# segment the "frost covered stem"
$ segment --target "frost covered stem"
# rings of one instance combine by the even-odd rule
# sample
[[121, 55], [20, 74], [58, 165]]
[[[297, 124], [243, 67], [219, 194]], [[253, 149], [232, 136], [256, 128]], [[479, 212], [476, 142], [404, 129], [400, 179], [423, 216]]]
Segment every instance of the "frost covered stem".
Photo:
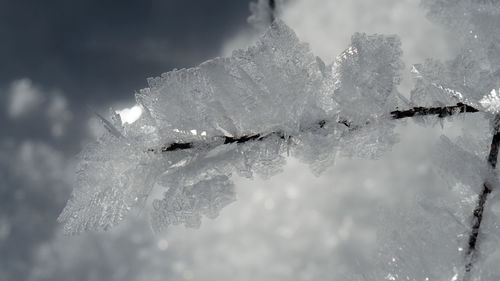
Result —
[[[238, 144], [256, 140], [256, 141], [260, 141], [272, 136], [278, 136], [282, 139], [285, 139], [285, 136], [283, 132], [273, 132], [268, 134], [263, 134], [245, 135], [240, 137], [236, 137], [224, 136], [223, 139], [223, 143], [226, 144], [234, 143], [238, 143]], [[168, 152], [172, 151], [190, 149], [193, 147], [194, 143], [172, 143], [161, 147], [159, 151], [162, 152]], [[147, 152], [157, 152], [157, 150], [153, 148], [149, 148]], [[320, 127], [323, 127], [325, 123], [324, 121], [320, 122]]]
[[[491, 193], [493, 187], [487, 181], [483, 185], [483, 189], [479, 197], [478, 205], [475, 208], [473, 212], [473, 223], [468, 245], [469, 247], [466, 253], [469, 261], [466, 265], [466, 272], [470, 272], [473, 266], [475, 259], [475, 255], [477, 246], [477, 242], [480, 228], [483, 216], [484, 207], [486, 203], [488, 195]], [[494, 170], [496, 167], [500, 143], [500, 115], [495, 116], [495, 126], [494, 135], [492, 139], [488, 161], [489, 166]]]
[[[443, 118], [457, 113], [478, 112], [477, 108], [461, 103], [457, 103], [456, 105], [450, 106], [425, 108], [427, 107], [415, 107], [404, 111], [397, 110], [390, 113], [393, 119], [399, 119], [419, 116], [432, 115], [438, 115], [439, 118]], [[272, 132], [267, 134], [259, 133], [251, 135], [246, 135], [238, 137], [222, 136], [224, 144], [235, 143], [243, 143], [256, 140], [259, 141], [267, 138], [271, 136], [278, 136], [283, 139], [285, 138], [284, 132]], [[185, 142], [187, 143], [173, 143], [163, 146], [159, 150], [152, 148], [148, 149], [149, 152], [166, 152], [178, 150], [190, 149], [193, 147], [194, 143]], [[337, 123], [344, 125], [350, 129], [356, 129], [351, 127], [351, 122], [343, 119]], [[316, 123], [319, 128], [323, 128], [328, 121], [322, 120]], [[496, 156], [498, 153], [498, 146], [496, 146], [494, 162], [496, 166]], [[492, 163], [493, 160], [488, 160]], [[492, 157], [490, 153], [490, 158]]]
[[474, 112], [478, 112], [478, 110], [472, 106], [466, 105], [462, 103], [458, 103], [454, 106], [434, 107], [429, 108], [423, 107], [415, 107], [408, 110], [400, 111], [401, 110], [392, 111], [391, 114], [394, 119], [400, 119], [410, 117], [430, 115], [438, 115], [439, 118], [450, 116], [457, 113]]
[[491, 193], [491, 189], [488, 184], [489, 183], [484, 183], [482, 192], [480, 195], [478, 203], [473, 212], [473, 217], [474, 215], [473, 221], [472, 230], [470, 235], [468, 244], [469, 246], [466, 254], [470, 261], [465, 265], [466, 272], [470, 272], [472, 268], [475, 257], [475, 253], [479, 231], [482, 220], [484, 208], [487, 198], [488, 194]]
[[495, 133], [493, 137], [488, 158], [488, 162], [490, 166], [494, 169], [496, 168], [497, 161], [500, 143], [500, 115], [495, 116]]

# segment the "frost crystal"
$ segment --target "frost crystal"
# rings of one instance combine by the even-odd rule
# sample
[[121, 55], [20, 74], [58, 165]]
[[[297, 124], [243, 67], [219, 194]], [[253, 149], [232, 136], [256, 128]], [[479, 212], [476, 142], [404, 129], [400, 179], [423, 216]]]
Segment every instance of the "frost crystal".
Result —
[[500, 112], [500, 99], [499, 94], [500, 90], [492, 89], [489, 95], [483, 97], [479, 102], [483, 107], [485, 110], [491, 113], [496, 114]]
[[[338, 150], [349, 156], [377, 157], [394, 143], [393, 125], [388, 114], [398, 102], [399, 94], [396, 90], [402, 65], [399, 39], [393, 36], [355, 34], [352, 39], [352, 44], [332, 65], [327, 65], [313, 55], [306, 44], [300, 42], [292, 30], [277, 19], [257, 44], [245, 50], [236, 50], [229, 58], [217, 58], [206, 62], [195, 68], [176, 70], [148, 80], [150, 86], [135, 96], [142, 110], [140, 118], [131, 124], [122, 121], [120, 115], [113, 113], [111, 122], [100, 117], [108, 132], [94, 144], [88, 146], [80, 155], [78, 187], [60, 217], [68, 233], [76, 233], [86, 230], [103, 230], [118, 223], [128, 211], [152, 201], [152, 214], [153, 228], [159, 231], [171, 224], [182, 224], [194, 228], [200, 225], [202, 216], [214, 218], [222, 208], [234, 200], [235, 196], [230, 177], [233, 173], [247, 178], [256, 174], [266, 178], [280, 172], [285, 161], [285, 154], [290, 154], [310, 164], [315, 173], [319, 173], [331, 164]], [[163, 199], [156, 198], [157, 191], [164, 192]]]
[[205, 215], [210, 218], [215, 218], [223, 207], [235, 200], [234, 195], [234, 187], [227, 176], [216, 176], [209, 180], [199, 182], [193, 185], [185, 186], [181, 188], [172, 187], [167, 191], [163, 200], [157, 200], [154, 202], [153, 225], [158, 232], [162, 228], [172, 224], [178, 224], [183, 223], [187, 226], [194, 227], [199, 227], [201, 223], [201, 214]]
[[376, 118], [386, 114], [394, 109], [398, 103], [399, 94], [396, 89], [400, 79], [399, 72], [404, 67], [400, 59], [401, 54], [400, 43], [399, 39], [394, 36], [387, 36], [375, 35], [369, 36], [357, 33], [352, 38], [352, 45], [337, 58], [333, 65], [334, 87], [335, 91], [334, 98], [340, 106], [341, 115], [358, 125], [372, 118]]
[[[458, 56], [454, 59], [445, 63], [430, 60], [421, 65], [417, 65], [413, 68], [417, 81], [417, 86], [412, 94], [412, 99], [420, 105], [426, 105], [433, 102], [447, 102], [450, 98], [483, 109], [481, 99], [490, 93], [492, 89], [498, 89], [500, 85], [500, 29], [500, 6], [497, 1], [453, 0], [424, 0], [423, 4], [429, 8], [429, 17], [445, 25], [460, 38], [462, 47]], [[491, 108], [487, 106], [485, 110], [492, 113]], [[429, 93], [422, 104], [425, 92]]]

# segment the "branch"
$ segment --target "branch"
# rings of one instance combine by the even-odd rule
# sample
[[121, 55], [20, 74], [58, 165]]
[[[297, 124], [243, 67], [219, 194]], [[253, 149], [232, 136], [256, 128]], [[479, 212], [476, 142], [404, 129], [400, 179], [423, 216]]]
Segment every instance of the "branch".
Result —
[[458, 103], [454, 106], [434, 107], [429, 108], [423, 107], [415, 107], [411, 109], [403, 111], [396, 110], [391, 112], [393, 119], [400, 119], [404, 118], [417, 116], [436, 115], [440, 118], [450, 116], [457, 113], [474, 112], [478, 112], [478, 110], [472, 106], [466, 105], [462, 103]]
[[[464, 280], [469, 280], [471, 270], [476, 259], [478, 237], [484, 210], [488, 195], [492, 192], [492, 188], [488, 182], [484, 182], [482, 191], [479, 197], [478, 203], [473, 212], [473, 221], [471, 234], [469, 235], [468, 248], [466, 254], [468, 261], [465, 267], [465, 273]], [[416, 107], [406, 110], [397, 110], [390, 112], [391, 118], [395, 120], [400, 119], [421, 116], [436, 115], [440, 118], [446, 117], [460, 113], [472, 113], [480, 111], [471, 106], [461, 103], [457, 103], [456, 105], [439, 107]], [[492, 139], [491, 146], [488, 158], [488, 164], [493, 170], [496, 168], [498, 155], [500, 147], [500, 115], [495, 116], [495, 133]], [[244, 143], [252, 141], [260, 141], [272, 136], [278, 136], [285, 140], [284, 132], [279, 131], [266, 134], [260, 134], [246, 135], [238, 137], [221, 136], [224, 144], [235, 143]], [[188, 142], [186, 143], [172, 143], [162, 147], [158, 150], [153, 148], [147, 150], [150, 152], [165, 152], [189, 149], [193, 147], [194, 143]], [[336, 123], [341, 124], [352, 130], [359, 128], [359, 126], [352, 126], [351, 122], [344, 119], [336, 120]], [[321, 120], [317, 123], [317, 128], [322, 128], [329, 122], [326, 120]], [[270, 5], [275, 1], [269, 1]]]
[[[477, 242], [480, 228], [483, 216], [484, 209], [487, 199], [488, 195], [492, 192], [493, 187], [487, 182], [484, 182], [482, 191], [479, 197], [478, 203], [473, 212], [473, 220], [472, 229], [471, 233], [469, 237], [468, 248], [466, 255], [469, 261], [466, 265], [466, 273], [469, 273], [471, 270], [475, 261], [477, 253]], [[492, 139], [490, 150], [488, 158], [488, 163], [493, 171], [496, 167], [500, 143], [500, 115], [497, 115], [494, 120], [495, 124], [495, 133]]]
[[[396, 120], [411, 117], [431, 115], [438, 115], [439, 118], [443, 118], [449, 116], [459, 113], [468, 113], [479, 112], [476, 108], [462, 103], [458, 103], [454, 106], [434, 107], [429, 108], [423, 107], [416, 107], [402, 111], [398, 110], [390, 112], [391, 118]], [[285, 136], [283, 132], [278, 131], [265, 134], [263, 133], [259, 133], [251, 135], [246, 135], [238, 137], [220, 136], [217, 138], [222, 138], [224, 144], [235, 143], [245, 143], [251, 141], [260, 141], [269, 137], [277, 135], [284, 140]], [[167, 152], [179, 150], [191, 149], [195, 143], [192, 142], [175, 142], [161, 147], [160, 149], [150, 148], [146, 151], [151, 152]], [[352, 130], [353, 130], [359, 127], [352, 127], [350, 121], [343, 119], [335, 122], [341, 124]], [[321, 120], [317, 122], [317, 127], [322, 128], [330, 121], [325, 120]], [[498, 146], [496, 149], [498, 154]]]

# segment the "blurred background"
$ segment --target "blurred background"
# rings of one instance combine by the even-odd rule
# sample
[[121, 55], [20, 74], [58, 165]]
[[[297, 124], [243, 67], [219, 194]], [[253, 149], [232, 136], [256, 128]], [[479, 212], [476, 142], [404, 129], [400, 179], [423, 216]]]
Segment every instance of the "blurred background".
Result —
[[[131, 215], [119, 226], [106, 233], [88, 233], [71, 237], [64, 236], [56, 220], [71, 193], [76, 156], [83, 146], [98, 137], [103, 130], [93, 112], [109, 117], [109, 108], [120, 110], [134, 108], [134, 92], [147, 86], [146, 79], [176, 68], [191, 67], [216, 56], [228, 56], [232, 50], [250, 45], [262, 31], [246, 22], [250, 15], [249, 0], [187, 0], [110, 1], [76, 0], [70, 1], [0, 0], [0, 221], [0, 280], [96, 280], [375, 280], [380, 263], [388, 264], [379, 249], [385, 238], [377, 227], [400, 210], [407, 210], [418, 196], [434, 196], [440, 179], [430, 165], [430, 154], [441, 133], [457, 134], [459, 124], [423, 128], [410, 121], [401, 123], [396, 127], [402, 141], [380, 160], [340, 159], [318, 178], [304, 165], [291, 158], [283, 173], [266, 181], [258, 179], [252, 181], [236, 178], [238, 200], [223, 210], [216, 220], [204, 219], [200, 229], [186, 229], [182, 226], [171, 227], [161, 235], [152, 234], [146, 213]], [[276, 0], [278, 16], [294, 29], [301, 40], [309, 43], [314, 53], [328, 63], [347, 47], [354, 32], [396, 34], [401, 37], [406, 66], [400, 90], [408, 98], [412, 85], [409, 73], [410, 64], [421, 62], [426, 58], [450, 59], [456, 51], [453, 38], [440, 28], [427, 20], [417, 0]], [[480, 128], [487, 128], [485, 121], [460, 119], [457, 123], [471, 122]], [[396, 229], [406, 223], [394, 223]]]

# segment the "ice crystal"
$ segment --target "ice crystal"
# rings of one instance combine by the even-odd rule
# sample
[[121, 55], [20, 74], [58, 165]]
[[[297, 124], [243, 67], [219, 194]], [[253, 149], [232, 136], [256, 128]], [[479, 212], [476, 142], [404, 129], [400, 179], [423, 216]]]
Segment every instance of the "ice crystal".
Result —
[[[500, 85], [500, 57], [498, 56], [500, 49], [500, 8], [498, 1], [449, 0], [441, 0], [437, 1], [426, 0], [422, 3], [429, 9], [428, 14], [430, 18], [447, 26], [451, 31], [457, 35], [459, 42], [455, 45], [462, 46], [461, 50], [457, 57], [445, 63], [430, 60], [421, 65], [415, 65], [413, 69], [417, 80], [417, 86], [411, 95], [416, 104], [423, 101], [427, 104], [434, 102], [446, 102], [451, 97], [459, 101], [493, 113], [488, 103], [484, 108], [482, 99], [490, 93], [492, 89], [498, 89]], [[429, 95], [424, 95], [425, 91]]]
[[500, 112], [500, 99], [499, 95], [500, 89], [498, 91], [494, 89], [492, 90], [491, 90], [490, 94], [483, 97], [479, 102], [485, 110], [494, 114], [496, 114]]
[[166, 192], [164, 200], [156, 200], [153, 204], [154, 208], [153, 219], [153, 226], [159, 231], [163, 228], [171, 224], [178, 224], [183, 223], [187, 226], [194, 227], [198, 227], [201, 223], [201, 214], [205, 215], [210, 218], [215, 218], [223, 207], [234, 201], [234, 188], [228, 177], [222, 176], [216, 176], [208, 180], [202, 181], [195, 184], [181, 187], [173, 186]]
[[404, 67], [400, 59], [401, 54], [400, 43], [399, 39], [394, 36], [368, 35], [356, 33], [352, 38], [352, 43], [350, 47], [340, 55], [337, 58], [333, 65], [334, 89], [335, 93], [334, 98], [337, 103], [341, 105], [340, 109], [341, 115], [355, 124], [362, 124], [371, 118], [376, 118], [386, 114], [394, 109], [398, 104], [399, 94], [396, 89], [400, 79], [399, 72]]
[[[467, 245], [470, 210], [474, 207], [476, 196], [467, 187], [459, 186], [451, 190], [445, 187], [433, 186], [434, 190], [425, 195], [421, 192], [413, 202], [395, 206], [385, 211], [379, 224], [381, 228], [377, 230], [380, 247], [379, 270], [398, 278], [391, 280], [452, 280], [453, 275], [463, 277], [463, 270], [465, 266], [464, 249]], [[464, 201], [464, 196], [470, 199]]]

